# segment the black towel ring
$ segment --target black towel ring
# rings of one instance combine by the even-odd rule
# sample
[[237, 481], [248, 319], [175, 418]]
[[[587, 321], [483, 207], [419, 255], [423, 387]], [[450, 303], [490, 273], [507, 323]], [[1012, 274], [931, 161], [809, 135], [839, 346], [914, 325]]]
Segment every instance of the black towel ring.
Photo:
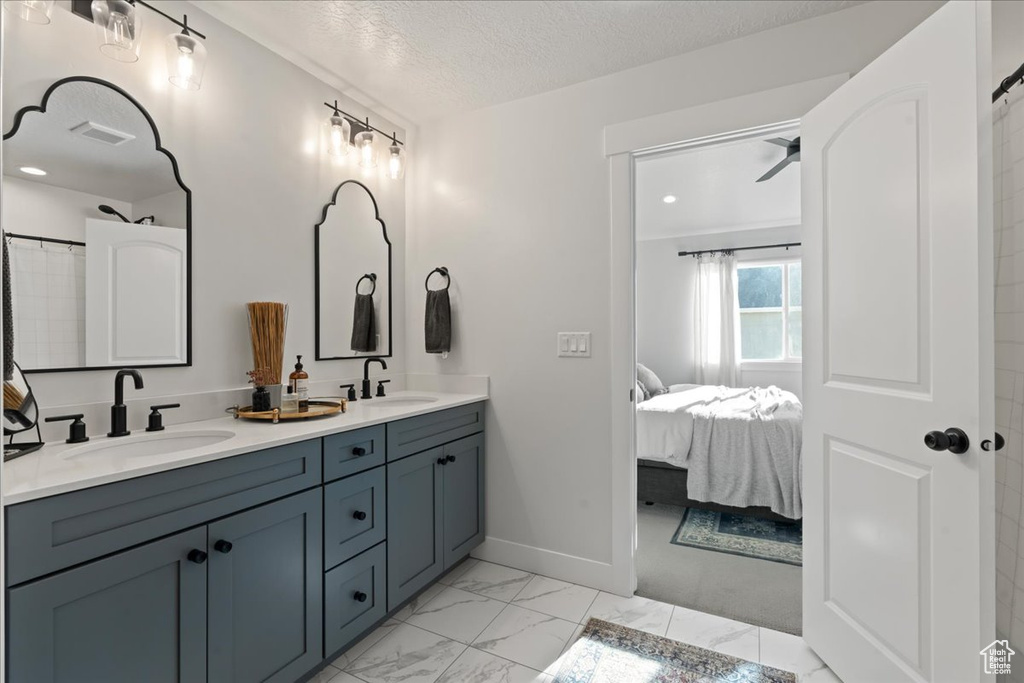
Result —
[[372, 284], [372, 288], [369, 294], [371, 296], [375, 293], [376, 285], [376, 281], [377, 277], [375, 273], [368, 273], [359, 278], [357, 281], [355, 289], [357, 294], [359, 294], [359, 289], [361, 282], [365, 279], [369, 279]]
[[451, 280], [448, 269], [447, 267], [441, 266], [429, 272], [425, 282], [425, 287], [427, 291], [431, 291], [429, 287], [429, 282], [430, 278], [434, 273], [438, 273], [442, 275], [446, 278], [446, 285], [444, 289], [448, 290], [451, 284]]

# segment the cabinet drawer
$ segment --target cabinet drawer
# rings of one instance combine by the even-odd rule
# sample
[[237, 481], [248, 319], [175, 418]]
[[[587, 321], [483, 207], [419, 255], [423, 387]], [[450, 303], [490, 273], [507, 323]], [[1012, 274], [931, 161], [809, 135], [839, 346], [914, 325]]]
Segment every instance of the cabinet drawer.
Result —
[[385, 463], [385, 425], [379, 425], [325, 437], [323, 441], [324, 471], [324, 481], [330, 481], [366, 470]]
[[386, 529], [385, 469], [380, 467], [327, 485], [324, 489], [324, 569], [334, 567], [385, 539]]
[[321, 440], [315, 439], [24, 503], [7, 508], [7, 582], [13, 585], [196, 525], [318, 485], [322, 480]]
[[386, 602], [385, 573], [386, 543], [381, 543], [325, 574], [325, 599], [324, 612], [325, 634], [325, 655], [329, 657], [351, 642], [385, 615], [387, 611]]
[[484, 430], [484, 404], [483, 402], [405, 419], [387, 424], [387, 438], [388, 442], [387, 459], [393, 461]]

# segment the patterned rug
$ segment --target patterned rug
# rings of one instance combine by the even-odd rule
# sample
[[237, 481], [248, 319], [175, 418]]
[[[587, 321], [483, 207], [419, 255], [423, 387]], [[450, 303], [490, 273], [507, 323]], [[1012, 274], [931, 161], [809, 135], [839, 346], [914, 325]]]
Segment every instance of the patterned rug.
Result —
[[562, 663], [554, 679], [555, 683], [797, 683], [795, 674], [722, 654], [716, 652], [592, 618], [587, 623], [579, 638], [562, 657]]
[[781, 522], [745, 515], [687, 508], [672, 540], [673, 544], [693, 547], [794, 565], [802, 567], [802, 524], [800, 520]]

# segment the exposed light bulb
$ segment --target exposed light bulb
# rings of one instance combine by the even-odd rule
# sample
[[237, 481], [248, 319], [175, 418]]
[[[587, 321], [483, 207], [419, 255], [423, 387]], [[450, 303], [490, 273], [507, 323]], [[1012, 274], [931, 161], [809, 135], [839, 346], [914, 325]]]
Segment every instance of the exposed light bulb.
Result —
[[349, 141], [351, 129], [349, 122], [346, 118], [337, 113], [330, 117], [329, 122], [329, 130], [328, 151], [332, 156], [341, 157], [347, 156], [349, 151]]
[[389, 148], [387, 175], [389, 179], [396, 180], [403, 178], [406, 164], [405, 159], [405, 153], [402, 147], [394, 140], [393, 143]]
[[3, 2], [3, 8], [18, 17], [28, 22], [43, 25], [50, 23], [50, 16], [56, 0], [7, 0]]
[[187, 15], [184, 22], [186, 26], [180, 33], [173, 33], [169, 35], [166, 42], [167, 50], [167, 65], [169, 74], [168, 81], [179, 88], [189, 90], [199, 90], [203, 77], [207, 52], [203, 43], [192, 35], [187, 27]]
[[375, 138], [374, 132], [370, 129], [366, 129], [355, 136], [354, 144], [359, 154], [359, 166], [365, 169], [372, 169], [377, 167], [377, 151], [374, 146]]

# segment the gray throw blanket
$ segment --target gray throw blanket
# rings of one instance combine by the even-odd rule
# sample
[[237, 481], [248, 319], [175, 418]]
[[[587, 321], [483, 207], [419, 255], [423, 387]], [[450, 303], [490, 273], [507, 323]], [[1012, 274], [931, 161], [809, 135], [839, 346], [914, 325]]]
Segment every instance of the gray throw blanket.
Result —
[[2, 265], [2, 303], [3, 325], [3, 381], [12, 381], [14, 374], [14, 331], [11, 280], [9, 253], [7, 240], [5, 236], [1, 236], [3, 242]]
[[372, 295], [357, 293], [355, 297], [351, 343], [351, 350], [359, 352], [376, 352], [376, 332], [374, 304]]
[[739, 392], [726, 389], [721, 400], [693, 410], [693, 437], [687, 460], [689, 496], [694, 499], [738, 507], [762, 506], [791, 519], [802, 518], [802, 406], [789, 399], [775, 386], [766, 388], [752, 388]]
[[426, 297], [425, 324], [425, 349], [427, 353], [439, 354], [449, 352], [451, 345], [451, 306], [447, 288], [438, 290], [427, 290]]

